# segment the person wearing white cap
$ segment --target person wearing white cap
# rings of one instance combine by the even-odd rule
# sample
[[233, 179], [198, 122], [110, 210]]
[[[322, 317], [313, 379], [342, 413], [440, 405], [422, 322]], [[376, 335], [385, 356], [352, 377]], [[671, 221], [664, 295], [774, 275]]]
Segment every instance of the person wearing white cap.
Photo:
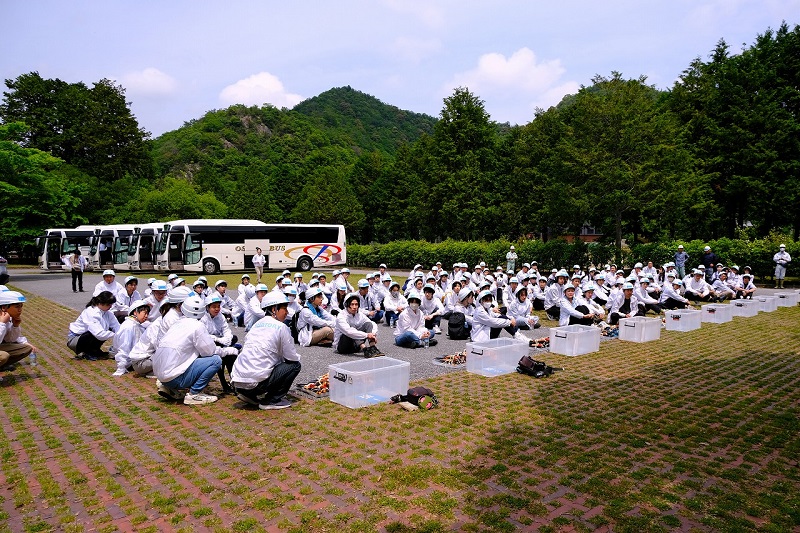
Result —
[[284, 295], [269, 293], [262, 302], [265, 310], [265, 316], [253, 325], [243, 349], [233, 366], [231, 377], [238, 398], [245, 403], [255, 405], [264, 410], [271, 410], [289, 408], [293, 404], [284, 398], [301, 369], [301, 356], [297, 353], [290, 329], [284, 323], [287, 314], [288, 300]]
[[679, 245], [677, 251], [674, 255], [674, 265], [677, 271], [677, 279], [682, 279], [686, 276], [685, 267], [687, 262], [689, 258], [689, 254], [685, 252], [683, 245]]
[[422, 296], [423, 296], [420, 307], [425, 323], [425, 328], [432, 329], [435, 334], [441, 334], [440, 325], [444, 307], [440, 298], [436, 294], [436, 289], [434, 285], [426, 283], [423, 287]]
[[706, 281], [703, 277], [703, 271], [699, 269], [695, 269], [690, 280], [685, 286], [684, 297], [695, 302], [702, 301], [709, 302], [713, 299], [711, 286]]
[[756, 287], [752, 280], [753, 279], [752, 274], [748, 273], [743, 273], [740, 278], [740, 282], [736, 289], [736, 298], [741, 299], [752, 299], [753, 295], [756, 291]]
[[649, 278], [643, 275], [639, 280], [639, 285], [634, 290], [634, 294], [642, 305], [644, 306], [644, 313], [651, 311], [658, 316], [662, 311], [662, 310], [658, 303], [658, 299], [651, 296], [648, 290], [650, 282]]
[[559, 326], [576, 325], [592, 325], [595, 315], [589, 310], [588, 306], [581, 296], [577, 294], [577, 288], [574, 284], [569, 284], [564, 286], [564, 295], [561, 300], [560, 307]]
[[335, 317], [328, 312], [322, 305], [324, 299], [324, 295], [318, 287], [312, 286], [306, 293], [307, 300], [303, 309], [301, 309], [297, 322], [298, 338], [298, 343], [302, 346], [318, 345], [324, 347], [328, 347], [332, 346], [334, 335]]
[[[248, 299], [247, 305], [244, 309], [244, 318], [245, 330], [249, 331], [253, 324], [265, 316], [265, 312], [262, 308], [261, 302], [268, 292], [270, 292], [265, 284], [259, 284], [254, 287], [254, 295]], [[270, 291], [273, 293], [285, 298], [282, 292]]]
[[511, 245], [509, 251], [506, 255], [506, 259], [507, 263], [506, 270], [515, 270], [516, 264], [518, 257], [514, 245]]
[[328, 311], [334, 316], [337, 316], [340, 312], [344, 310], [344, 300], [348, 292], [347, 285], [345, 281], [341, 278], [332, 283], [335, 292], [332, 293], [329, 303]]
[[453, 280], [449, 285], [448, 289], [445, 293], [442, 300], [443, 302], [443, 310], [442, 319], [449, 320], [459, 301], [458, 295], [461, 290], [462, 284], [460, 280]]
[[635, 316], [644, 316], [644, 308], [640, 304], [637, 298], [634, 294], [634, 286], [631, 282], [626, 282], [622, 285], [622, 289], [620, 297], [614, 299], [611, 306], [609, 314], [609, 324], [615, 325], [619, 322], [620, 318], [629, 318]]
[[547, 277], [537, 275], [533, 278], [528, 287], [528, 299], [531, 301], [532, 309], [536, 311], [545, 311], [545, 295], [547, 288]]
[[303, 281], [303, 275], [301, 272], [294, 273], [293, 287], [297, 290], [297, 294], [303, 293], [308, 289], [308, 285]]
[[385, 263], [381, 263], [379, 266], [378, 270], [380, 274], [381, 278], [386, 275], [387, 275], [387, 266]]
[[350, 276], [350, 269], [346, 267], [345, 267], [340, 270], [340, 279], [344, 281], [347, 287], [348, 292], [354, 292], [354, 287], [349, 283], [348, 279]]
[[791, 256], [786, 250], [786, 244], [780, 244], [779, 251], [773, 257], [773, 261], [776, 265], [774, 274], [775, 278], [775, 288], [784, 288], [784, 280], [786, 273], [787, 267], [791, 261]]
[[667, 280], [665, 281], [659, 303], [662, 309], [684, 309], [689, 307], [689, 300], [682, 296], [681, 290], [683, 286], [682, 281], [676, 278], [676, 272], [672, 272], [667, 276]]
[[386, 324], [391, 327], [395, 326], [399, 314], [407, 307], [408, 303], [405, 297], [401, 294], [399, 283], [392, 281], [390, 283], [388, 295], [383, 299], [383, 304], [385, 312]]
[[103, 271], [102, 278], [103, 278], [95, 287], [92, 296], [96, 296], [100, 294], [100, 292], [107, 291], [112, 293], [112, 295], [116, 295], [119, 291], [123, 289], [122, 285], [115, 281], [115, 271], [108, 269]]
[[484, 342], [498, 337], [502, 329], [504, 329], [515, 338], [521, 340], [529, 340], [520, 333], [516, 327], [516, 319], [507, 317], [494, 312], [492, 308], [494, 304], [493, 300], [494, 296], [491, 290], [484, 290], [478, 294], [478, 305], [476, 305], [473, 315], [471, 337], [474, 342]]
[[[202, 393], [208, 383], [217, 373], [222, 364], [220, 356], [216, 354], [217, 350], [214, 340], [200, 320], [206, 313], [205, 301], [198, 295], [191, 295], [181, 303], [182, 314], [178, 321], [168, 330], [159, 343], [152, 357], [153, 371], [157, 378], [157, 394], [171, 400], [182, 401], [186, 405], [202, 405], [216, 402], [218, 397]], [[183, 389], [189, 389], [184, 396]]]
[[264, 265], [266, 264], [266, 257], [262, 253], [261, 247], [256, 247], [255, 253], [252, 258], [252, 263], [257, 277], [256, 284], [261, 283], [261, 279], [263, 274]]
[[567, 282], [568, 275], [566, 270], [561, 270], [554, 273], [555, 282], [546, 289], [545, 294], [545, 299], [544, 304], [547, 315], [550, 320], [559, 320], [560, 316], [560, 303], [563, 297], [564, 288]]
[[22, 312], [26, 299], [19, 291], [0, 291], [0, 370], [6, 370], [11, 368], [18, 362], [28, 357], [31, 353], [36, 351], [35, 347], [28, 343], [27, 339], [22, 334], [21, 326], [22, 320]]
[[234, 392], [225, 377], [225, 368], [230, 373], [242, 345], [237, 344], [238, 337], [234, 335], [228, 325], [227, 321], [221, 313], [222, 299], [215, 293], [206, 297], [204, 301], [206, 313], [201, 317], [200, 321], [212, 337], [217, 348], [216, 354], [220, 356], [222, 364], [217, 372], [223, 392], [228, 393]]
[[235, 306], [235, 302], [227, 293], [227, 282], [221, 279], [216, 281], [214, 288], [214, 292], [212, 292], [211, 296], [217, 295], [221, 301], [221, 313], [226, 320], [232, 320], [233, 311]]
[[532, 314], [533, 309], [531, 298], [528, 297], [528, 289], [521, 285], [516, 288], [514, 298], [507, 304], [507, 316], [516, 320], [517, 327], [522, 330], [536, 329], [540, 327], [538, 316]]
[[237, 297], [234, 303], [232, 314], [232, 319], [234, 326], [240, 327], [244, 327], [245, 308], [246, 309], [250, 299], [255, 295], [255, 290], [248, 274], [244, 274], [241, 278], [241, 282], [237, 289]]
[[480, 286], [484, 279], [483, 266], [480, 264], [476, 264], [470, 277], [471, 286], [473, 286], [476, 288]]
[[150, 312], [150, 306], [145, 300], [139, 299], [132, 302], [128, 307], [128, 315], [122, 322], [119, 328], [114, 336], [112, 346], [108, 353], [114, 356], [116, 363], [116, 369], [112, 376], [118, 377], [123, 375], [130, 370], [133, 370], [129, 354], [147, 328], [148, 323], [148, 316]]
[[91, 361], [108, 358], [108, 353], [101, 350], [102, 343], [113, 338], [120, 325], [114, 314], [110, 311], [116, 300], [114, 294], [109, 291], [102, 291], [97, 296], [93, 296], [77, 319], [69, 325], [67, 346], [79, 356]]
[[710, 246], [705, 246], [702, 261], [705, 271], [705, 280], [710, 283], [714, 272], [715, 267], [719, 260], [718, 256], [711, 250]]
[[359, 299], [359, 312], [364, 315], [370, 320], [375, 323], [380, 323], [384, 315], [384, 311], [380, 310], [380, 302], [374, 299], [369, 282], [365, 279], [362, 279], [357, 282], [358, 289], [356, 293]]
[[337, 315], [335, 324], [333, 346], [338, 354], [351, 354], [362, 351], [365, 358], [377, 357], [383, 355], [376, 346], [378, 325], [369, 319], [366, 315], [360, 312], [360, 296], [356, 293], [348, 293], [345, 298], [343, 311]]
[[428, 346], [434, 346], [439, 342], [434, 340], [435, 333], [424, 326], [424, 316], [420, 308], [422, 300], [422, 296], [415, 290], [411, 291], [408, 296], [408, 305], [399, 315], [397, 319], [397, 326], [394, 333], [395, 345], [404, 348], [415, 348], [422, 347], [427, 340]]
[[127, 276], [124, 281], [124, 287], [115, 294], [116, 301], [112, 309], [112, 311], [120, 323], [126, 320], [129, 314], [130, 308], [134, 301], [142, 300], [142, 296], [138, 290], [138, 279], [134, 276]]
[[420, 295], [422, 291], [422, 287], [425, 285], [421, 272], [418, 272], [415, 276], [412, 282], [406, 288], [403, 295], [407, 298], [411, 291], [415, 291]]
[[713, 296], [712, 300], [719, 302], [722, 302], [727, 299], [735, 299], [735, 291], [730, 286], [727, 281], [728, 274], [726, 271], [722, 271], [712, 285]]
[[150, 306], [150, 311], [148, 316], [148, 320], [151, 324], [161, 317], [160, 309], [162, 305], [168, 302], [167, 297], [167, 283], [162, 280], [154, 280], [151, 284], [151, 294], [145, 298], [145, 302]]

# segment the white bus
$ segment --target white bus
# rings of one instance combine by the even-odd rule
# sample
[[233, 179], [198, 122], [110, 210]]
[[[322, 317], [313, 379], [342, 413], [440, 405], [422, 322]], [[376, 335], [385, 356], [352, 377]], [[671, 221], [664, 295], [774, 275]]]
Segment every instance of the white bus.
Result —
[[156, 249], [160, 232], [163, 227], [163, 223], [140, 224], [134, 230], [129, 239], [129, 246], [127, 254], [128, 269], [132, 271], [147, 271], [156, 270], [157, 260]]
[[75, 249], [79, 249], [84, 256], [88, 256], [94, 231], [90, 228], [80, 226], [76, 228], [53, 228], [45, 230], [43, 234], [36, 238], [38, 262], [40, 269], [50, 271], [69, 270], [67, 266], [62, 260], [63, 256], [73, 254]]
[[94, 270], [116, 269], [127, 270], [128, 239], [132, 235], [135, 225], [131, 224], [117, 224], [115, 225], [95, 226], [87, 261], [89, 267]]
[[252, 267], [251, 261], [257, 247], [261, 248], [267, 260], [265, 269], [293, 269], [307, 271], [313, 268], [328, 267], [346, 264], [346, 238], [344, 225], [268, 224], [255, 220], [174, 220], [165, 224], [159, 236], [157, 251], [158, 259], [157, 269], [162, 271], [183, 270], [212, 274], [223, 271], [248, 269]]

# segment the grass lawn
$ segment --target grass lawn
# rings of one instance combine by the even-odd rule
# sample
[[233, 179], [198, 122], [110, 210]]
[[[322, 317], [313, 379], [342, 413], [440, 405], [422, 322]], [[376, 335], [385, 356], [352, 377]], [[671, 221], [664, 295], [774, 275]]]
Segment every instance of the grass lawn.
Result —
[[130, 377], [113, 378], [114, 361], [75, 361], [65, 345], [65, 331], [75, 312], [38, 297], [30, 297], [23, 315], [26, 336], [41, 349], [38, 367], [23, 366], [0, 377], [0, 531], [391, 531], [610, 531], [797, 531], [800, 519], [800, 307], [788, 308], [684, 333], [662, 331], [661, 340], [641, 345], [615, 340], [602, 342], [600, 352], [573, 358], [546, 353], [546, 362], [566, 369], [540, 381], [517, 374], [489, 379], [460, 371], [424, 381], [442, 400], [439, 410], [409, 413], [389, 404], [353, 411], [327, 401], [302, 400], [286, 411], [253, 411], [229, 395], [211, 406], [190, 407], [168, 403], [156, 394], [154, 380]]

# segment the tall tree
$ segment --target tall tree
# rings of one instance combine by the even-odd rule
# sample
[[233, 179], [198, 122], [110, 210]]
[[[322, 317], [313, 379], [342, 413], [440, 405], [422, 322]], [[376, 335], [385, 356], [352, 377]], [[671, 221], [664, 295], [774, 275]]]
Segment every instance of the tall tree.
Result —
[[91, 88], [82, 83], [68, 83], [58, 79], [43, 79], [37, 71], [4, 81], [9, 90], [3, 93], [4, 100], [0, 107], [0, 117], [5, 122], [25, 122], [30, 128], [23, 140], [25, 146], [47, 152], [93, 176], [106, 180], [117, 180], [127, 172], [149, 177], [151, 173], [149, 149], [145, 142], [150, 134], [140, 128], [125, 99], [123, 88], [106, 79], [95, 82]]

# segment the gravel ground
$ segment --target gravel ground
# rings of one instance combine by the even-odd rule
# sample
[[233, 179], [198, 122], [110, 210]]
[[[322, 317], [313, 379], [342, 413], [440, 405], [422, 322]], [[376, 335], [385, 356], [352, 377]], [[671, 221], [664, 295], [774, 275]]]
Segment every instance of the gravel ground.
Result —
[[[45, 297], [79, 313], [90, 299], [93, 288], [101, 279], [99, 273], [84, 273], [84, 285], [85, 293], [72, 293], [71, 288], [70, 274], [58, 272], [42, 272], [36, 269], [14, 269], [11, 273], [12, 278], [10, 284], [29, 292]], [[466, 341], [450, 341], [445, 334], [436, 336], [437, 346], [426, 349], [407, 349], [394, 346], [392, 329], [382, 324], [378, 328], [378, 346], [386, 356], [410, 362], [410, 381], [420, 380], [450, 372], [464, 371], [462, 367], [447, 367], [433, 363], [436, 357], [459, 352], [465, 349]], [[302, 370], [296, 382], [303, 383], [311, 381], [328, 372], [328, 365], [337, 363], [363, 359], [356, 355], [339, 355], [330, 348], [306, 347], [296, 346], [302, 357]], [[527, 337], [540, 337], [549, 335], [549, 329], [544, 326], [534, 332], [526, 332]], [[241, 339], [247, 338], [243, 328], [232, 328], [234, 333]], [[236, 280], [242, 275], [233, 273], [221, 277], [231, 280]], [[353, 276], [357, 277], [367, 271], [353, 269]], [[236, 298], [237, 291], [233, 287], [228, 291], [232, 297]], [[500, 338], [510, 338], [507, 332], [503, 331]], [[66, 332], [56, 332], [55, 334], [66, 337]], [[120, 273], [118, 281], [124, 280], [124, 273]], [[392, 273], [400, 278], [406, 274]], [[265, 273], [265, 279], [275, 278]], [[446, 321], [441, 329], [446, 333]], [[239, 285], [230, 281], [230, 285]], [[213, 280], [220, 278], [214, 275]], [[196, 278], [189, 276], [187, 280]]]

